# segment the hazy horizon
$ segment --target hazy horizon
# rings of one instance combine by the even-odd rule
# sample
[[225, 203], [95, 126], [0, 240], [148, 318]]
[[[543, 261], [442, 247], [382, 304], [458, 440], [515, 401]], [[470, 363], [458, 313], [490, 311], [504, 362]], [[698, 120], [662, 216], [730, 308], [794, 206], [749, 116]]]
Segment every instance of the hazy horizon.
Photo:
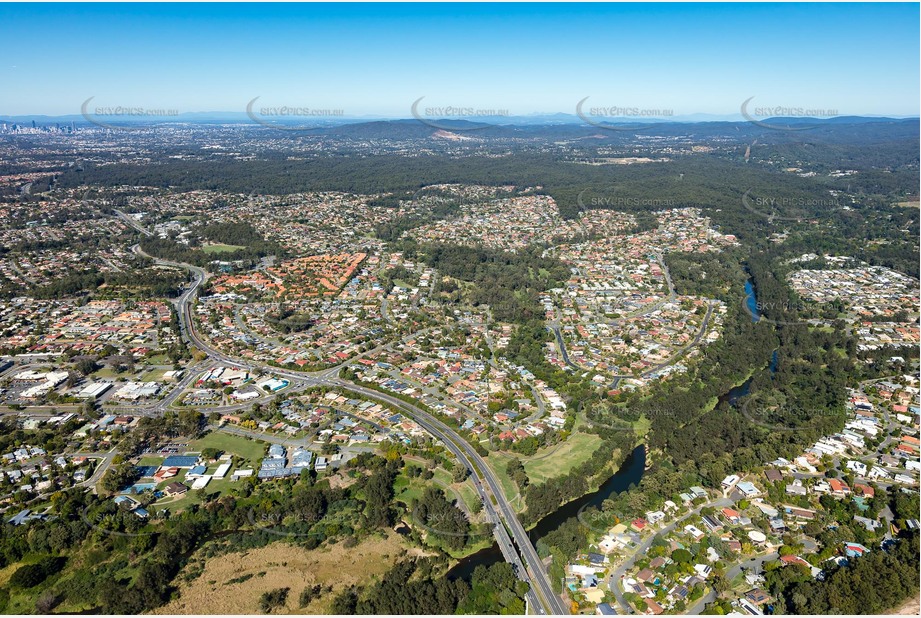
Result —
[[[553, 112], [526, 112], [505, 117], [483, 117], [482, 122], [491, 122], [498, 125], [504, 121], [510, 123], [517, 119], [543, 119], [550, 120], [554, 117], [560, 117], [573, 124], [583, 124], [577, 114], [570, 112], [557, 111]], [[692, 114], [680, 115], [668, 119], [660, 118], [647, 120], [651, 123], [665, 123], [669, 122], [686, 123], [715, 121], [720, 122], [747, 122], [746, 118], [740, 114]], [[419, 120], [410, 113], [403, 115], [388, 115], [370, 113], [362, 115], [346, 115], [333, 119], [325, 119], [331, 123], [341, 123], [349, 121], [406, 121]], [[180, 112], [176, 117], [176, 122], [185, 122], [182, 117], [195, 116], [212, 116], [243, 120], [247, 118], [246, 112], [237, 110], [192, 110]], [[9, 120], [38, 118], [57, 119], [80, 119], [85, 118], [79, 113], [70, 113], [53, 115], [25, 113], [21, 114], [5, 114], [0, 111], [0, 121]], [[841, 114], [833, 118], [851, 118], [908, 120], [921, 118], [920, 114], [908, 115], [876, 113], [872, 114]], [[609, 122], [630, 122], [629, 117], [612, 117]], [[157, 118], [157, 124], [166, 124], [171, 121], [167, 118]], [[787, 116], [785, 117], [808, 118], [826, 121], [830, 118]], [[126, 122], [134, 121], [143, 122], [142, 118], [124, 118]], [[458, 121], [468, 119], [459, 117]], [[782, 114], [776, 118], [785, 118]]]

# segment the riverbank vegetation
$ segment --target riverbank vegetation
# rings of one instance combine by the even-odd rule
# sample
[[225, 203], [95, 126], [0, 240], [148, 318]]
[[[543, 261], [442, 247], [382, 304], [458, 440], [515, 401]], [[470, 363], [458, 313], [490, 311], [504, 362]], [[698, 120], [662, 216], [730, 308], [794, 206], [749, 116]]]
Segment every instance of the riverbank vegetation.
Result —
[[[644, 419], [656, 463], [637, 488], [604, 501], [600, 517], [640, 516], [695, 483], [714, 489], [727, 474], [749, 472], [778, 457], [793, 458], [806, 445], [843, 426], [846, 389], [854, 379], [879, 375], [891, 351], [879, 350], [877, 362], [865, 364], [842, 321], [820, 328], [805, 323], [809, 317], [837, 318], [842, 304], [803, 308], [785, 281], [793, 260], [807, 253], [844, 255], [918, 276], [918, 210], [893, 205], [918, 193], [917, 121], [845, 126], [829, 124], [810, 134], [808, 145], [781, 131], [767, 140], [750, 126], [735, 127], [742, 140], [737, 151], [722, 149], [711, 155], [670, 155], [670, 160], [623, 166], [579, 165], [572, 160], [593, 157], [592, 147], [575, 145], [567, 155], [519, 152], [512, 156], [386, 155], [245, 161], [163, 158], [162, 165], [86, 165], [61, 174], [59, 185], [159, 186], [182, 190], [217, 189], [240, 193], [283, 194], [298, 191], [344, 191], [380, 196], [373, 205], [387, 209], [422, 186], [443, 182], [535, 186], [555, 199], [563, 218], [579, 217], [585, 192], [602, 196], [608, 187], [642, 225], [650, 225], [648, 201], [700, 208], [720, 232], [737, 236], [741, 246], [718, 254], [665, 254], [678, 293], [720, 298], [728, 306], [719, 340], [702, 348], [688, 370], [636, 392], [609, 392], [578, 372], [568, 372], [546, 363], [543, 349], [549, 338], [537, 295], [567, 278], [566, 268], [536, 248], [513, 253], [451, 245], [421, 245], [399, 240], [403, 232], [424, 222], [450, 216], [457, 204], [438, 205], [429, 215], [378, 225], [377, 236], [449, 277], [457, 300], [491, 307], [493, 319], [517, 325], [505, 354], [562, 394], [569, 401], [567, 432], [580, 414], [599, 441], [589, 457], [571, 469], [544, 478], [492, 455], [519, 487], [527, 507], [521, 519], [530, 525], [601, 484], [635, 444], [634, 424]], [[63, 578], [53, 575], [35, 585], [33, 590], [66, 597], [71, 588], [107, 611], [130, 611], [164, 602], [184, 551], [198, 547], [213, 533], [227, 531], [250, 495], [229, 504], [216, 500], [195, 511], [160, 524], [144, 541], [125, 541], [116, 558], [102, 554], [97, 571], [71, 578], [69, 561]], [[322, 520], [322, 541], [301, 521], [282, 522], [308, 534], [304, 546], [366, 535], [394, 524], [403, 507], [394, 502], [395, 463], [368, 461], [360, 482], [347, 490], [281, 485], [293, 495], [265, 497], [252, 506], [261, 517], [271, 517], [275, 506], [294, 506]], [[407, 611], [394, 597], [411, 598], [427, 611], [516, 609], [519, 592], [481, 573], [470, 589], [438, 579], [428, 559], [400, 561], [379, 583], [349, 589], [336, 597], [336, 611]], [[883, 610], [907, 590], [900, 568], [874, 556], [903, 556], [875, 551], [868, 567], [834, 573], [825, 585], [778, 581], [775, 590], [793, 610], [831, 609], [840, 590], [874, 588], [886, 597], [867, 605]], [[189, 247], [168, 239], [142, 239], [142, 249], [165, 259], [206, 264], [214, 258], [198, 248], [202, 240], [246, 247], [230, 255], [248, 265], [279, 250], [246, 228], [204, 226]], [[590, 535], [574, 518], [541, 540], [542, 552], [554, 554], [552, 575], [559, 582], [561, 562], [585, 547]], [[51, 551], [31, 537], [19, 539], [14, 530], [9, 561], [37, 560]], [[431, 492], [425, 496], [425, 522], [444, 517], [463, 528], [443, 496]], [[750, 275], [765, 319], [755, 323], [743, 307], [742, 282]], [[69, 559], [73, 533], [81, 544], [88, 530], [57, 532], [49, 522], [47, 535]], [[91, 502], [88, 506], [109, 525], [144, 528], [147, 524], [122, 522], [125, 516]], [[10, 598], [15, 609], [32, 611], [32, 595], [17, 587]], [[886, 588], [867, 569], [890, 567], [895, 584]], [[792, 161], [810, 168], [807, 174], [781, 171]], [[762, 139], [749, 161], [743, 161], [743, 146]], [[747, 390], [732, 401], [726, 393], [745, 382]], [[857, 173], [835, 176], [842, 160]], [[466, 433], [480, 453], [487, 453], [480, 440]], [[426, 131], [415, 123], [393, 130]], [[141, 556], [140, 567], [125, 556]]]

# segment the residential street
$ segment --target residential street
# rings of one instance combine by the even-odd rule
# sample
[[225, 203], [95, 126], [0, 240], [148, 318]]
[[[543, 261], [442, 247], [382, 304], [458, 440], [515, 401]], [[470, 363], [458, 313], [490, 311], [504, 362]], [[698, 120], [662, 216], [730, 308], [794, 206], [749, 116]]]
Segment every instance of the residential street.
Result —
[[721, 508], [730, 506], [735, 503], [729, 498], [724, 497], [698, 506], [678, 519], [670, 523], [653, 535], [648, 536], [621, 565], [616, 568], [608, 578], [608, 587], [614, 594], [622, 611], [626, 613], [635, 613], [635, 609], [628, 604], [623, 595], [623, 579], [626, 573], [635, 563], [651, 546], [656, 536], [668, 534], [687, 519], [694, 515], [698, 515], [703, 508], [710, 507]]

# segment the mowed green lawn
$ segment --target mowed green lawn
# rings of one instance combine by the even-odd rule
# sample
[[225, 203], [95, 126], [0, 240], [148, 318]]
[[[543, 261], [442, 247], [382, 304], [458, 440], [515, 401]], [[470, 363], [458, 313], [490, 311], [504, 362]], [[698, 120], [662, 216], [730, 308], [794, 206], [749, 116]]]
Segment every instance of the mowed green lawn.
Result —
[[449, 501], [457, 499], [463, 501], [469, 510], [478, 499], [475, 489], [469, 479], [460, 484], [454, 484], [451, 473], [438, 466], [434, 471], [434, 477], [428, 481], [420, 478], [410, 478], [404, 474], [399, 474], [396, 478], [394, 484], [395, 498], [408, 505], [414, 500], [420, 499], [426, 487], [433, 485], [442, 489]]
[[202, 246], [201, 250], [206, 253], [210, 254], [231, 253], [245, 248], [245, 246], [224, 244], [219, 243]]
[[212, 431], [203, 438], [189, 443], [188, 451], [200, 451], [206, 448], [214, 448], [224, 452], [236, 455], [253, 463], [257, 463], [262, 459], [265, 452], [266, 443], [217, 431]]
[[173, 363], [166, 354], [159, 354], [144, 359], [145, 364], [152, 365], [164, 365], [162, 364], [172, 365]]
[[[195, 491], [190, 489], [183, 495], [178, 497], [174, 496], [164, 497], [154, 503], [153, 507], [157, 510], [165, 508], [169, 509], [174, 513], [185, 509], [194, 504], [202, 504], [205, 500]], [[204, 489], [205, 495], [213, 498], [213, 494], [224, 495], [234, 488], [240, 486], [244, 481], [230, 481], [231, 472], [224, 479], [212, 479]], [[157, 486], [158, 491], [163, 491], [165, 487], [174, 482], [180, 482], [191, 488], [193, 481], [185, 479], [188, 469], [181, 469], [176, 476], [161, 481]], [[217, 466], [209, 466], [209, 473], [213, 473]]]
[[120, 377], [124, 377], [128, 378], [133, 376], [129, 373], [117, 374], [113, 368], [109, 366], [105, 366], [90, 375], [94, 378], [103, 378], [114, 379]]
[[162, 382], [164, 374], [169, 370], [166, 369], [152, 369], [143, 375], [140, 379], [140, 381], [145, 382]]
[[480, 499], [472, 482], [469, 478], [461, 484], [457, 486], [458, 492], [460, 494], [461, 498], [468, 508], [468, 509], [472, 509], [475, 504], [480, 503]]
[[574, 468], [590, 458], [592, 454], [602, 442], [601, 438], [595, 434], [575, 433], [564, 442], [547, 449], [544, 453], [539, 452], [531, 458], [523, 458], [522, 461], [531, 483], [542, 483], [548, 479], [567, 474]]
[[424, 482], [417, 479], [412, 479], [400, 473], [396, 478], [394, 482], [394, 489], [395, 499], [403, 502], [408, 505], [414, 500], [421, 498], [424, 487]]
[[507, 500], [513, 500], [520, 494], [516, 483], [507, 475], [507, 468], [508, 462], [512, 459], [511, 455], [494, 451], [491, 451], [486, 459], [487, 463], [496, 474]]
[[564, 442], [541, 451], [531, 457], [504, 452], [491, 452], [486, 460], [498, 476], [507, 498], [511, 500], [519, 493], [517, 485], [506, 473], [508, 462], [515, 458], [521, 461], [528, 475], [531, 484], [540, 484], [549, 479], [564, 475], [590, 458], [602, 441], [598, 435], [576, 432]]

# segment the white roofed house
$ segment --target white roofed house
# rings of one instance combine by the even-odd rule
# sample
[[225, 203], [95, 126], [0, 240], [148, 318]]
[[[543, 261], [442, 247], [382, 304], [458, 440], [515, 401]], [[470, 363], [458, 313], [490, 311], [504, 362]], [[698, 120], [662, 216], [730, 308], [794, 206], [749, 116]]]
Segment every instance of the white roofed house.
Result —
[[873, 466], [868, 474], [868, 478], [873, 479], [879, 478], [884, 479], [890, 478], [889, 472], [882, 468], [878, 466]]
[[866, 464], [856, 460], [848, 460], [846, 464], [847, 469], [851, 470], [857, 474], [862, 476], [866, 475], [868, 469]]
[[277, 444], [271, 444], [268, 451], [270, 457], [275, 458], [284, 458], [286, 455], [286, 450], [284, 446]]
[[249, 469], [242, 470], [238, 468], [231, 477], [231, 481], [235, 481], [241, 478], [247, 478], [253, 476], [255, 470]]
[[231, 463], [222, 463], [217, 469], [212, 476], [213, 478], [218, 479], [223, 479], [230, 470], [232, 465]]
[[752, 483], [748, 481], [739, 482], [735, 487], [746, 496], [750, 498], [760, 495], [761, 491]]
[[663, 511], [650, 511], [645, 513], [645, 517], [650, 524], [656, 524], [664, 519], [666, 515]]

